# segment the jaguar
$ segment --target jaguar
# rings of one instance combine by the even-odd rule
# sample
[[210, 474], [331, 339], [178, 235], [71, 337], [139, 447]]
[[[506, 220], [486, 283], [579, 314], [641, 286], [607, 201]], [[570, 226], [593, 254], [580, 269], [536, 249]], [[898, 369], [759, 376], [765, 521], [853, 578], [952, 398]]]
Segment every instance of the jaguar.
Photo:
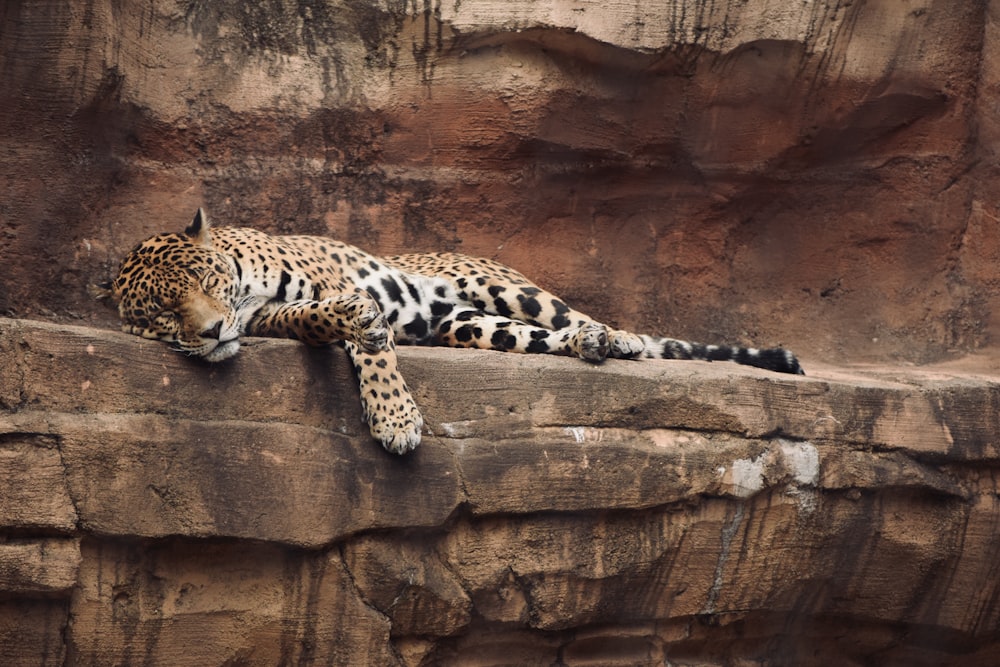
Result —
[[708, 345], [663, 337], [632, 333], [607, 326], [576, 310], [517, 271], [495, 261], [446, 252], [377, 257], [354, 246], [325, 237], [300, 235], [275, 236], [250, 228], [213, 227], [200, 207], [183, 233], [162, 233], [140, 242], [123, 258], [116, 277], [97, 291], [116, 303], [124, 332], [168, 342], [178, 351], [216, 363], [236, 355], [243, 336], [286, 337], [317, 347], [339, 342], [346, 349], [358, 378], [363, 412], [372, 436], [391, 453], [404, 454], [419, 445], [424, 420], [398, 368], [396, 344], [430, 345], [574, 356], [596, 364], [608, 359], [689, 359], [734, 362], [782, 373], [802, 374], [796, 355], [783, 348], [758, 349], [727, 345]]

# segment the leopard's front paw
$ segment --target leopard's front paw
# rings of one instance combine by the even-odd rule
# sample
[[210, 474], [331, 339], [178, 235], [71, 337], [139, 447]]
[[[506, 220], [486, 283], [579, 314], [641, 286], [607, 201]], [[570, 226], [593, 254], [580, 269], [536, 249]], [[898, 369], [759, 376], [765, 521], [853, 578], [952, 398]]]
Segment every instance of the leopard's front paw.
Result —
[[358, 344], [366, 351], [372, 353], [388, 350], [389, 332], [389, 327], [385, 317], [375, 304], [373, 304], [358, 316], [355, 327], [355, 337]]
[[614, 330], [610, 332], [610, 350], [609, 355], [614, 358], [627, 359], [635, 359], [642, 355], [645, 349], [645, 343], [639, 335], [634, 334], [621, 330]]
[[397, 396], [381, 397], [377, 400], [369, 396], [365, 403], [365, 411], [371, 434], [388, 452], [401, 455], [413, 450], [420, 444], [423, 419], [418, 408], [408, 392], [404, 390]]

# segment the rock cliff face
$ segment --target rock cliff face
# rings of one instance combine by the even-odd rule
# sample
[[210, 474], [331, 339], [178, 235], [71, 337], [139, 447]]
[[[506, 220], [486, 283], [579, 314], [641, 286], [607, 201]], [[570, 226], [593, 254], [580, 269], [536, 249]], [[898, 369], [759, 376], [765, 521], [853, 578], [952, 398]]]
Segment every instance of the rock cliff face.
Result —
[[784, 664], [991, 665], [1000, 647], [1000, 507], [997, 475], [1000, 386], [975, 376], [821, 371], [814, 377], [781, 376], [730, 365], [689, 362], [609, 362], [598, 368], [573, 359], [427, 349], [404, 349], [400, 361], [429, 422], [426, 441], [411, 457], [390, 457], [366, 436], [347, 359], [340, 350], [315, 351], [287, 341], [253, 341], [230, 363], [210, 367], [172, 353], [164, 346], [116, 332], [0, 319], [0, 355], [9, 364], [0, 381], [0, 467], [6, 490], [0, 497], [0, 658], [4, 665], [303, 664], [442, 665], [661, 665]]
[[[1000, 640], [999, 385], [981, 375], [927, 370], [835, 370], [843, 361], [930, 362], [978, 350], [965, 370], [1000, 372], [993, 336], [998, 332], [1000, 36], [997, 1], [642, 0], [634, 3], [508, 0], [437, 2], [154, 0], [148, 2], [7, 0], [0, 9], [0, 316], [0, 395], [0, 664], [743, 665], [993, 665]], [[126, 249], [148, 234], [182, 227], [200, 205], [221, 223], [334, 235], [377, 252], [455, 250], [504, 260], [603, 320], [637, 330], [703, 340], [788, 345], [804, 356], [809, 378], [782, 377], [719, 364], [581, 362], [442, 350], [403, 350], [402, 362], [430, 425], [421, 450], [402, 460], [383, 454], [367, 437], [343, 355], [270, 340], [249, 346], [231, 364], [209, 367], [176, 357], [160, 345], [117, 334], [114, 313], [91, 302], [85, 286], [110, 275]]]
[[111, 272], [124, 251], [147, 234], [181, 227], [203, 203], [218, 221], [284, 231], [331, 233], [379, 252], [450, 248], [506, 261], [586, 310], [628, 328], [698, 339], [789, 345], [809, 358], [930, 361], [988, 345], [997, 328], [998, 197], [996, 163], [1000, 77], [995, 3], [942, 0], [790, 3], [776, 0], [646, 0], [634, 3], [549, 2], [482, 0], [454, 2], [184, 2], [177, 1], [57, 3], [16, 0], [4, 4], [0, 34], [0, 176], [6, 184], [0, 227], [5, 278], [0, 287], [0, 313], [109, 325], [111, 319], [88, 302], [84, 285]]

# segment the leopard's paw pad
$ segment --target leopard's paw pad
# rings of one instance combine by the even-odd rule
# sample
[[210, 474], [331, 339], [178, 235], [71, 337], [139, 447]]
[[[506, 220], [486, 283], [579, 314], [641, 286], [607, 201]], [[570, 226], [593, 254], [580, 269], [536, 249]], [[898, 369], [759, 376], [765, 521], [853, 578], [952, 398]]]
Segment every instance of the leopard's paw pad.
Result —
[[597, 323], [591, 323], [583, 326], [576, 336], [576, 345], [579, 356], [587, 361], [600, 362], [607, 357], [609, 350], [609, 337], [606, 327]]

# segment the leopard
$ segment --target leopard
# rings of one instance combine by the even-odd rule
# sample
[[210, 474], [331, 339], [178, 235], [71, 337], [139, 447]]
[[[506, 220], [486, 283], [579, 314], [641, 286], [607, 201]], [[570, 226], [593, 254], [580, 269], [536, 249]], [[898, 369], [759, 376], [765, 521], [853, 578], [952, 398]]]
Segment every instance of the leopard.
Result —
[[405, 454], [420, 445], [425, 421], [399, 368], [395, 346], [405, 344], [572, 356], [597, 364], [609, 359], [679, 359], [727, 361], [781, 373], [804, 374], [796, 355], [781, 347], [762, 349], [732, 345], [713, 345], [625, 331], [598, 322], [537, 285], [516, 270], [493, 260], [451, 252], [419, 253], [380, 257], [333, 238], [311, 235], [272, 235], [250, 227], [213, 226], [202, 207], [183, 231], [158, 234], [139, 242], [122, 260], [115, 278], [95, 286], [97, 295], [110, 298], [116, 305], [123, 332], [166, 342], [177, 351], [216, 364], [237, 355], [244, 337], [292, 338], [314, 347], [338, 344], [346, 351], [357, 377], [363, 416], [372, 437], [392, 454]]

